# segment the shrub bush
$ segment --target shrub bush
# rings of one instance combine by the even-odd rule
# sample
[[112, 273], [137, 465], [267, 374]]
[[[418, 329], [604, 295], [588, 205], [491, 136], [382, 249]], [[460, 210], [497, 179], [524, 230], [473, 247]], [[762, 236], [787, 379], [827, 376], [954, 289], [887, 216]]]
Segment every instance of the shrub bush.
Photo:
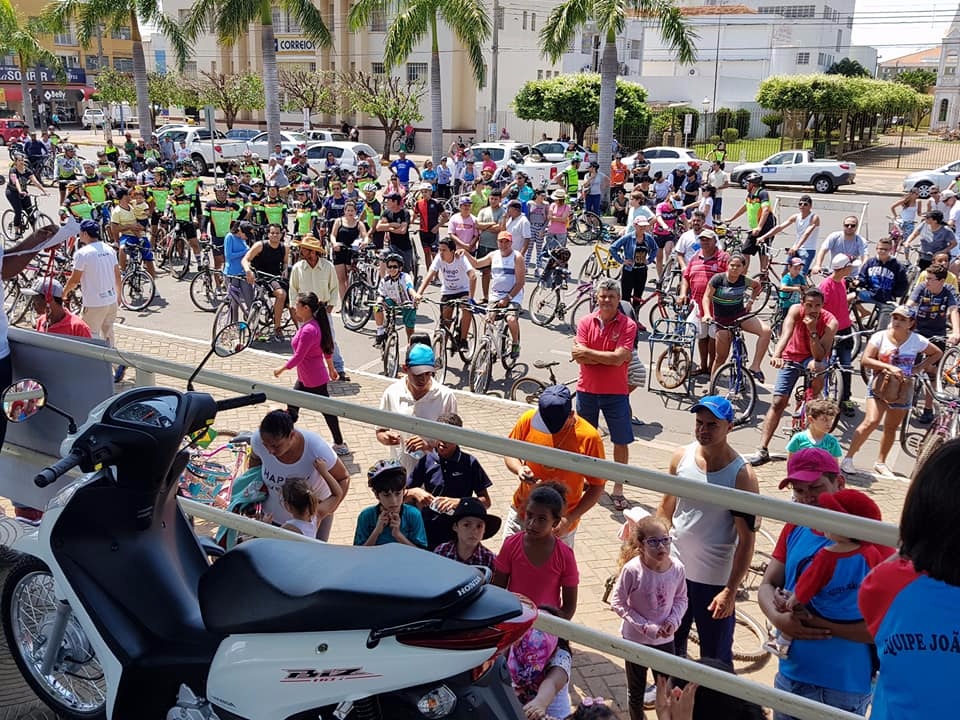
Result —
[[761, 117], [761, 122], [769, 128], [766, 134], [766, 138], [780, 138], [780, 131], [779, 129], [783, 119], [781, 114], [777, 113], [771, 113]]
[[738, 129], [734, 127], [728, 127], [723, 130], [722, 134], [722, 138], [725, 143], [730, 144], [737, 142], [740, 138], [740, 134]]
[[716, 146], [721, 140], [722, 139], [720, 135], [714, 134], [709, 137], [709, 141], [712, 145]]

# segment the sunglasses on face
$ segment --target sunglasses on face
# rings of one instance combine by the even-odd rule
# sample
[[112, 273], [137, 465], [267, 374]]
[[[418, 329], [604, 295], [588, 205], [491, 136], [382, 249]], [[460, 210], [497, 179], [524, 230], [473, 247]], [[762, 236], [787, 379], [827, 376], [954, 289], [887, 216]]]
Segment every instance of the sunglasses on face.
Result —
[[843, 227], [852, 228], [856, 228], [858, 224], [854, 223], [845, 223], [844, 222]]
[[798, 206], [809, 206], [810, 204], [809, 202], [805, 202], [801, 201], [802, 202], [798, 202]]
[[392, 270], [400, 270], [402, 266], [398, 265], [392, 264], [391, 265], [387, 265], [387, 269]]

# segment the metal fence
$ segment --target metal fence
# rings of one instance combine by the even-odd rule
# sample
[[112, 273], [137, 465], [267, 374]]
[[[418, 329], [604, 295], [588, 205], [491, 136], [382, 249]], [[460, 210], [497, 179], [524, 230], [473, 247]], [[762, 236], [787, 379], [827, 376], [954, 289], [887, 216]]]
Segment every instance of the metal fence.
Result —
[[[378, 426], [442, 439], [507, 456], [524, 457], [544, 464], [676, 496], [692, 498], [758, 516], [774, 518], [894, 547], [900, 535], [893, 525], [731, 489], [709, 485], [647, 469], [592, 458], [537, 445], [533, 445], [467, 429], [396, 414], [221, 373], [205, 370], [199, 374], [196, 383], [238, 393], [263, 392], [271, 400]], [[538, 626], [582, 645], [767, 706], [805, 720], [855, 720], [857, 716], [683, 659], [660, 653], [631, 642], [554, 617], [544, 616], [538, 620]], [[11, 337], [21, 343], [126, 365], [138, 371], [137, 385], [153, 384], [156, 373], [185, 380], [194, 372], [191, 367], [138, 354], [117, 351], [56, 336], [10, 328]], [[188, 514], [254, 534], [304, 541], [303, 537], [191, 501], [180, 500]]]

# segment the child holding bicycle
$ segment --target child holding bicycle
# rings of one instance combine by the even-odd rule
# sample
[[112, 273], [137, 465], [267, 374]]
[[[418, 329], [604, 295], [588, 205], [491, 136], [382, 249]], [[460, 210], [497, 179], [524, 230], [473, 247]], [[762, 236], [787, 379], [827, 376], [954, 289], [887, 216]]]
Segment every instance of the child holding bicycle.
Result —
[[379, 282], [377, 293], [377, 306], [374, 311], [374, 317], [376, 324], [376, 337], [375, 344], [378, 348], [383, 342], [386, 335], [386, 329], [384, 325], [384, 311], [378, 306], [385, 304], [390, 307], [401, 306], [400, 310], [409, 345], [416, 319], [416, 310], [410, 304], [420, 299], [414, 288], [410, 274], [403, 272], [403, 257], [396, 253], [390, 253], [385, 260], [386, 272]]
[[839, 442], [831, 433], [834, 421], [839, 412], [839, 406], [832, 400], [821, 398], [807, 401], [805, 410], [808, 420], [808, 428], [792, 436], [787, 446], [788, 459], [793, 453], [806, 448], [820, 448], [828, 452], [839, 460], [843, 455]]

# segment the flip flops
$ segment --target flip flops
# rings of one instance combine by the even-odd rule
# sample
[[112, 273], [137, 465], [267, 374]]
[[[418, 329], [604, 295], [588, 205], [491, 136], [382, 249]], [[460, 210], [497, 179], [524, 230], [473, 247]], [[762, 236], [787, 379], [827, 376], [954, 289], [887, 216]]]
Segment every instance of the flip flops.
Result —
[[620, 494], [611, 494], [611, 498], [613, 505], [616, 510], [621, 511], [628, 509], [630, 506], [630, 502], [626, 499], [624, 495]]

